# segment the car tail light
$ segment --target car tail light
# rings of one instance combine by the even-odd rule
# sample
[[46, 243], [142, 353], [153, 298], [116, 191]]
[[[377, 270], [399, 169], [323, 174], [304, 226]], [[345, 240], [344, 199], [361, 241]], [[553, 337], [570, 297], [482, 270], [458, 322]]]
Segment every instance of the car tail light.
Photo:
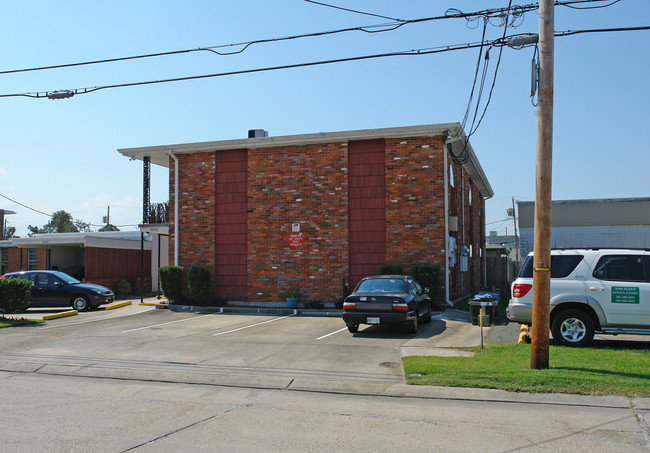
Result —
[[344, 302], [343, 305], [343, 309], [346, 310], [355, 310], [356, 308], [356, 304], [353, 302]]
[[394, 311], [408, 311], [408, 306], [406, 303], [400, 302], [393, 302], [392, 309]]
[[516, 283], [518, 284], [514, 284], [513, 289], [512, 296], [515, 298], [519, 298], [523, 297], [532, 289], [532, 285], [530, 284], [524, 284]]

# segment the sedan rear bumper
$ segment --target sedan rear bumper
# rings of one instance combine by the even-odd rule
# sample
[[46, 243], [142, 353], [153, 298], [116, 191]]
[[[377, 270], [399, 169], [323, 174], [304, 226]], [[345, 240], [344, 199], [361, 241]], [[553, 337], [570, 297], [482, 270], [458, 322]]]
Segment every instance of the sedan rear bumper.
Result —
[[374, 324], [387, 325], [398, 325], [410, 323], [415, 319], [415, 312], [390, 313], [382, 312], [377, 313], [369, 312], [346, 312], [344, 311], [342, 316], [343, 320], [346, 324], [351, 324], [356, 325], [363, 324], [376, 325]]

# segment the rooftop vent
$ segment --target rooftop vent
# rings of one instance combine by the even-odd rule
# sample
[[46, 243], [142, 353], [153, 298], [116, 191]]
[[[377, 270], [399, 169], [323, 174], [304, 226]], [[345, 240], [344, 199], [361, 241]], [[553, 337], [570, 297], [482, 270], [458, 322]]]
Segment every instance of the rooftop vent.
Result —
[[248, 131], [248, 138], [253, 138], [268, 137], [268, 131], [267, 131], [263, 129], [252, 129]]

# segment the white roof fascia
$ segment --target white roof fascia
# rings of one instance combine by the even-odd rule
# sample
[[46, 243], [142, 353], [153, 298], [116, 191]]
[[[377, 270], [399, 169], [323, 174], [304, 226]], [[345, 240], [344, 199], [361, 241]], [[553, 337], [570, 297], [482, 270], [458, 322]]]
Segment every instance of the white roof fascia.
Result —
[[[55, 233], [37, 234], [32, 237], [24, 238], [12, 238], [13, 245], [22, 248], [44, 248], [56, 246], [71, 246], [86, 247], [91, 246], [109, 248], [127, 249], [140, 248], [140, 232], [136, 231], [132, 232], [116, 232], [66, 233]], [[151, 237], [145, 236], [145, 249], [147, 249], [147, 242], [151, 241]], [[110, 245], [96, 245], [98, 244], [112, 244]], [[135, 243], [138, 247], [133, 247]]]
[[[323, 132], [319, 133], [284, 136], [276, 136], [180, 144], [118, 149], [118, 152], [132, 160], [143, 160], [146, 156], [150, 157], [151, 163], [169, 168], [170, 162], [169, 151], [176, 155], [218, 151], [223, 150], [269, 148], [325, 143], [332, 143], [383, 138], [398, 138], [435, 136], [449, 133], [462, 139], [451, 142], [455, 154], [461, 153], [466, 137], [459, 123], [445, 123], [438, 124], [402, 127], [370, 129], [335, 132]], [[494, 193], [469, 142], [467, 148], [469, 159], [463, 164], [472, 179], [479, 189], [484, 198], [491, 198]]]
[[414, 136], [433, 136], [440, 135], [451, 129], [455, 129], [459, 127], [458, 123], [372, 129], [335, 132], [326, 132], [285, 136], [276, 136], [228, 140], [180, 144], [118, 149], [119, 153], [134, 160], [142, 160], [146, 156], [150, 157], [152, 163], [169, 168], [169, 159], [168, 150], [176, 154], [186, 154], [224, 150], [267, 148], [323, 143], [346, 142], [356, 140], [364, 140], [380, 138], [398, 138]]

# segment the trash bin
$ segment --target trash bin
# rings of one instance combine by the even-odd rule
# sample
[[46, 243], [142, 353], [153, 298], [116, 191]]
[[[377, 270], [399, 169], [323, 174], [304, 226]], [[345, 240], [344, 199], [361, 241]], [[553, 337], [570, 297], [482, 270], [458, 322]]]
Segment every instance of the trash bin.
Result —
[[496, 310], [498, 303], [498, 295], [491, 293], [482, 293], [477, 295], [469, 301], [471, 321], [472, 325], [480, 325], [479, 318], [480, 309], [483, 308], [483, 326], [490, 326], [494, 321]]

